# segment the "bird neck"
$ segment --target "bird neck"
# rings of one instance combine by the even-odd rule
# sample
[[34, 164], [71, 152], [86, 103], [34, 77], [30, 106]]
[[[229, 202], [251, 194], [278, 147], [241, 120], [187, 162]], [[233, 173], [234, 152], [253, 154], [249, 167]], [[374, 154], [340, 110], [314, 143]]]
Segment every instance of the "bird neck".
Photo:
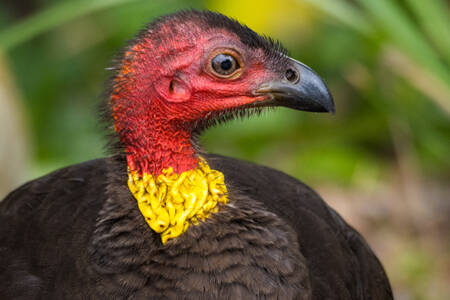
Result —
[[204, 159], [195, 152], [191, 136], [191, 131], [187, 124], [182, 125], [177, 122], [172, 122], [162, 115], [152, 111], [146, 118], [137, 118], [129, 119], [127, 123], [127, 129], [121, 137], [126, 146], [128, 169], [128, 186], [135, 199], [141, 212], [150, 228], [161, 236], [162, 243], [179, 236], [191, 225], [195, 225], [209, 217], [213, 213], [217, 212], [220, 206], [228, 202], [228, 196], [223, 174], [216, 170], [212, 170]]
[[198, 158], [192, 142], [191, 134], [191, 130], [185, 126], [174, 124], [169, 121], [160, 121], [153, 117], [151, 121], [142, 120], [139, 122], [147, 124], [140, 124], [140, 129], [130, 132], [131, 136], [127, 137], [128, 141], [133, 143], [127, 143], [126, 149], [128, 166], [131, 171], [137, 172], [141, 175], [145, 173], [157, 176], [163, 173], [165, 169], [172, 168], [175, 173], [180, 174], [188, 170], [195, 169], [198, 165]]

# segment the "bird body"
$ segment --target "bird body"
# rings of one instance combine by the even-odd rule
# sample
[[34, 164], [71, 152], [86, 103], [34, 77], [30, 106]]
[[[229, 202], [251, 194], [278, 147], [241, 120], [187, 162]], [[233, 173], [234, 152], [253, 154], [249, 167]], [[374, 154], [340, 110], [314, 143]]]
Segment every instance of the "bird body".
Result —
[[106, 112], [111, 119], [120, 150], [116, 155], [68, 167], [30, 182], [12, 192], [0, 205], [0, 299], [393, 299], [388, 280], [380, 263], [362, 237], [352, 228], [311, 189], [294, 178], [275, 170], [246, 162], [201, 152], [195, 140], [200, 132], [215, 123], [225, 121], [242, 113], [258, 112], [265, 107], [281, 105], [301, 110], [328, 111], [333, 109], [331, 97], [321, 79], [307, 67], [287, 57], [279, 45], [259, 36], [248, 28], [218, 13], [187, 11], [164, 17], [150, 24], [124, 52], [111, 83]]
[[229, 158], [207, 155], [210, 165], [223, 172], [230, 190], [230, 205], [215, 214], [213, 219], [192, 227], [171, 243], [162, 245], [158, 234], [149, 229], [127, 187], [126, 161], [120, 157], [95, 160], [60, 170], [25, 185], [8, 196], [2, 204], [2, 244], [0, 262], [7, 272], [1, 274], [2, 286], [0, 293], [2, 299], [250, 299], [389, 299], [390, 289], [381, 265], [361, 236], [349, 226], [311, 189], [295, 179], [276, 170]]

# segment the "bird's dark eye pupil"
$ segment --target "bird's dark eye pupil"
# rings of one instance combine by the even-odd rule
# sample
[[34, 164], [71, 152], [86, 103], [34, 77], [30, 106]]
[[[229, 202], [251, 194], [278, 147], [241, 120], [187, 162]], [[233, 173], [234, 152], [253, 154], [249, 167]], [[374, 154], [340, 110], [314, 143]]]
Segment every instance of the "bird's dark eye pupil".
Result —
[[222, 69], [224, 70], [228, 70], [232, 67], [232, 63], [231, 60], [227, 59], [227, 60], [222, 61], [221, 66]]
[[212, 59], [211, 64], [213, 71], [218, 75], [223, 76], [227, 76], [233, 74], [236, 70], [240, 68], [240, 67], [237, 61], [232, 55], [228, 54], [225, 54], [221, 53], [223, 54], [219, 54]]

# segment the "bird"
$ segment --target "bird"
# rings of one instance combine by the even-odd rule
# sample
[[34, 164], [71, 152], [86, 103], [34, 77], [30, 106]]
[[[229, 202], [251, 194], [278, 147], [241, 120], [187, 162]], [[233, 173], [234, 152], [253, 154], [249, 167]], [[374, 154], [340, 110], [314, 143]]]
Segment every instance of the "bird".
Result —
[[324, 81], [308, 66], [290, 57], [279, 42], [258, 34], [238, 21], [217, 12], [197, 10], [182, 10], [154, 19], [131, 40], [115, 60], [102, 104], [102, 115], [111, 136], [109, 156], [66, 167], [29, 182], [11, 192], [0, 204], [0, 299], [7, 299], [340, 299], [393, 299], [390, 283], [382, 265], [363, 237], [352, 227], [311, 188], [283, 172], [253, 163], [206, 152], [199, 145], [199, 136], [209, 128], [235, 118], [248, 118], [276, 106], [310, 112], [335, 112], [333, 99]]

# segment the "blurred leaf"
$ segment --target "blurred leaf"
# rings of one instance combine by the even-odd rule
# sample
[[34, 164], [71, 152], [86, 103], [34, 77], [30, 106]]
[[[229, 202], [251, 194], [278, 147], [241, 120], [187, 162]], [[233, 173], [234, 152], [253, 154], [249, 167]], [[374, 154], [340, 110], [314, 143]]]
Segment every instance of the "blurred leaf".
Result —
[[353, 5], [341, 0], [301, 0], [311, 4], [318, 9], [322, 11], [355, 30], [365, 35], [370, 35], [374, 32], [372, 26], [367, 20], [364, 16], [363, 12], [358, 9]]
[[[127, 3], [138, 0], [79, 0], [77, 1], [62, 1], [32, 16], [27, 19], [0, 32], [0, 48], [7, 51], [43, 32], [50, 30], [74, 19], [100, 10]], [[157, 1], [151, 1], [154, 3]]]
[[[375, 18], [377, 25], [390, 37], [390, 43], [398, 45], [401, 49], [407, 53], [424, 68], [429, 70], [437, 75], [442, 80], [450, 85], [450, 75], [448, 69], [440, 61], [439, 57], [433, 49], [429, 45], [409, 18], [393, 0], [357, 0]], [[444, 27], [439, 30], [445, 30]]]
[[448, 114], [450, 114], [450, 85], [446, 85], [443, 81], [436, 77], [436, 74], [425, 68], [425, 69], [407, 56], [397, 48], [393, 46], [384, 48], [382, 53], [383, 58], [392, 71], [408, 80], [412, 86], [421, 92], [435, 102], [435, 104]]
[[428, 0], [424, 6], [424, 0], [407, 0], [407, 2], [418, 18], [420, 23], [423, 27], [430, 38], [434, 43], [435, 47], [441, 51], [445, 59], [450, 63], [450, 18], [448, 13], [449, 9], [443, 0]]
[[[379, 48], [401, 49], [396, 51], [400, 60], [392, 61], [390, 66], [395, 72], [408, 80], [413, 87], [417, 88], [447, 112], [450, 113], [450, 88], [450, 73], [448, 68], [441, 62], [441, 58], [427, 42], [427, 38], [422, 35], [414, 23], [394, 0], [357, 0], [372, 18], [363, 18], [364, 12], [343, 0], [322, 1], [316, 0], [302, 0], [314, 5], [319, 9], [383, 47]], [[443, 45], [439, 46], [447, 56], [450, 37], [448, 33], [449, 28], [445, 5], [437, 0], [433, 0], [430, 7], [417, 0], [408, 0], [432, 39], [437, 43]], [[381, 36], [375, 39], [375, 28], [386, 35], [386, 37]]]
[[325, 179], [330, 182], [334, 182], [343, 185], [353, 185], [365, 181], [364, 176], [372, 176], [379, 173], [381, 166], [378, 160], [373, 158], [369, 153], [355, 145], [338, 143], [326, 143], [326, 147], [319, 145], [299, 151], [293, 159], [298, 167], [294, 171], [294, 175], [308, 182], [317, 182]]

